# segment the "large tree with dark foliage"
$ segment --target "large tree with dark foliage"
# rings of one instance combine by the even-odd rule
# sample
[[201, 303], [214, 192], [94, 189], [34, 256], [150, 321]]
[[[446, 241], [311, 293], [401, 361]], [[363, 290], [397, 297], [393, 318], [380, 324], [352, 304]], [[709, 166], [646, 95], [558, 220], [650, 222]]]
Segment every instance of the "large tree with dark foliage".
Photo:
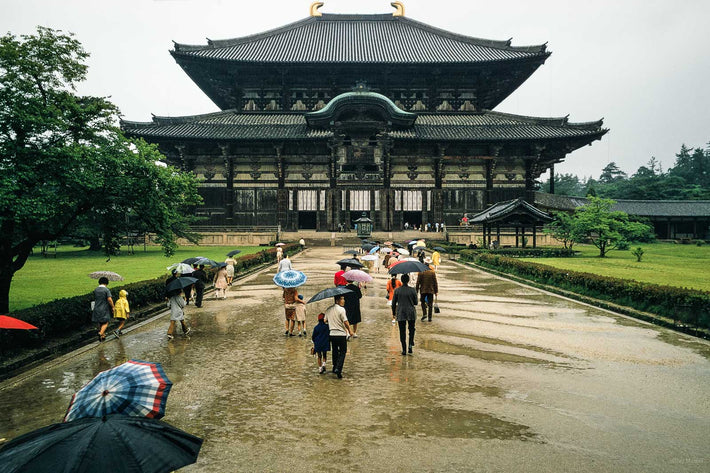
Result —
[[200, 202], [194, 175], [156, 164], [162, 157], [155, 147], [141, 141], [133, 142], [126, 139], [117, 127], [118, 109], [105, 98], [77, 95], [75, 86], [85, 79], [87, 54], [73, 35], [39, 26], [35, 35], [16, 36], [8, 34], [0, 38], [0, 314], [8, 311], [10, 286], [14, 274], [23, 267], [34, 246], [40, 241], [53, 240], [70, 233], [77, 224], [90, 216], [100, 228], [104, 239], [111, 246], [127, 214], [137, 217], [157, 238], [167, 254], [174, 252], [176, 237], [185, 237], [195, 242], [196, 236], [189, 232], [189, 208]]

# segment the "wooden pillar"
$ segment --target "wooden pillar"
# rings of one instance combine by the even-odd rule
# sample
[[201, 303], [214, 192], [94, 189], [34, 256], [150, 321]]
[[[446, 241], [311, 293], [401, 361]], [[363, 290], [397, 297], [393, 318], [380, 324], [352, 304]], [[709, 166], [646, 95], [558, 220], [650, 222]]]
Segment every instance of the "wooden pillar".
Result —
[[525, 226], [523, 225], [521, 229], [521, 243], [523, 248], [527, 247], [526, 246], [525, 241]]
[[501, 243], [500, 228], [500, 223], [497, 223], [496, 230], [496, 236], [499, 248], [501, 246], [500, 243]]
[[555, 176], [554, 163], [550, 165], [550, 175], [549, 179], [550, 179], [549, 193], [551, 194], [555, 194]]
[[424, 227], [429, 220], [429, 215], [427, 209], [428, 205], [428, 201], [427, 196], [428, 198], [427, 190], [426, 189], [420, 191], [422, 196], [422, 207], [421, 212], [422, 224]]
[[299, 228], [299, 193], [297, 189], [293, 189], [293, 208], [290, 213], [291, 217], [291, 229], [296, 232]]
[[351, 229], [352, 224], [351, 219], [351, 215], [350, 211], [351, 207], [351, 200], [350, 202], [351, 195], [351, 191], [346, 189], [345, 194], [345, 209], [344, 216], [346, 225], [348, 229]]
[[225, 196], [225, 223], [228, 225], [233, 223], [234, 209], [234, 161], [232, 156], [229, 156], [229, 145], [220, 145], [221, 153], [224, 163], [226, 185]]
[[532, 232], [533, 230], [533, 248], [536, 248], [536, 225], [537, 224], [533, 223]]
[[519, 227], [516, 226], [515, 229], [515, 247], [518, 248], [519, 246]]
[[483, 206], [486, 208], [493, 204], [493, 164], [492, 160], [487, 160], [485, 164], [485, 172], [486, 186], [484, 196], [485, 201]]

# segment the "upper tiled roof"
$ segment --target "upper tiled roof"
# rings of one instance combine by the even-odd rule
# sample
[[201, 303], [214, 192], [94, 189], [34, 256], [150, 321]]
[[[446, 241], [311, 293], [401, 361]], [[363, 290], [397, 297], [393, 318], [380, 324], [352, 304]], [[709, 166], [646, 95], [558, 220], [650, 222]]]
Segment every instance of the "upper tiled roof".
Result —
[[405, 17], [395, 17], [391, 15], [346, 15], [324, 14], [320, 17], [312, 17], [259, 34], [228, 40], [209, 40], [206, 46], [187, 45], [176, 43], [172, 55], [229, 61], [269, 63], [468, 63], [512, 60], [530, 58], [544, 58], [549, 55], [545, 45], [516, 47], [510, 45], [510, 41], [497, 41], [474, 38], [445, 31]]
[[[480, 114], [461, 114], [419, 115], [411, 129], [390, 131], [393, 139], [410, 140], [482, 141], [569, 138], [581, 138], [596, 139], [605, 133], [601, 121], [586, 123], [568, 123], [566, 118], [539, 118], [518, 116], [496, 112], [488, 112]], [[303, 114], [251, 114], [228, 110], [209, 114], [185, 117], [154, 117], [152, 123], [122, 121], [122, 128], [128, 134], [150, 138], [241, 140], [315, 139], [331, 137], [332, 131], [310, 129]]]
[[[704, 200], [685, 200], [681, 201], [663, 200], [617, 200], [612, 210], [625, 212], [630, 215], [652, 217], [710, 217], [710, 201]], [[535, 203], [548, 209], [563, 210], [572, 210], [589, 202], [587, 198], [559, 195], [537, 192], [535, 196]]]

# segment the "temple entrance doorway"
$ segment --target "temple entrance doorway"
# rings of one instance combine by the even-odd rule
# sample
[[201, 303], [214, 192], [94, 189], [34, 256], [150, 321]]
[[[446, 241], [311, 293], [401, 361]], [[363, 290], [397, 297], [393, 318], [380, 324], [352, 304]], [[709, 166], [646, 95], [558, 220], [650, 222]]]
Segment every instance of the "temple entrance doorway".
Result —
[[418, 228], [420, 228], [422, 224], [422, 211], [404, 211], [403, 214], [403, 222], [408, 224], [408, 228], [411, 229], [415, 226]]
[[298, 211], [298, 229], [304, 229], [313, 230], [317, 229], [317, 211]]

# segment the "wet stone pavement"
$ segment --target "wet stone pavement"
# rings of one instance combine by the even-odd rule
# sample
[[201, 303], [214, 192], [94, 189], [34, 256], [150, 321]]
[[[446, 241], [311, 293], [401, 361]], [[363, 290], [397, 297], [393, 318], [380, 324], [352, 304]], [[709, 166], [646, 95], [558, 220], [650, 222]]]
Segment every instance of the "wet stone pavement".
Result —
[[[349, 342], [343, 380], [330, 373], [318, 376], [315, 360], [310, 354], [310, 329], [330, 300], [308, 305], [308, 338], [284, 336], [281, 291], [272, 284], [275, 266], [231, 286], [226, 300], [208, 299], [201, 310], [189, 305], [186, 312], [194, 333], [166, 340], [167, 317], [135, 329], [118, 340], [113, 339], [0, 384], [0, 438], [9, 438], [61, 420], [72, 395], [96, 374], [132, 358], [161, 362], [174, 385], [168, 400], [165, 421], [206, 439], [197, 463], [180, 471], [223, 472], [241, 471], [338, 472], [465, 471], [710, 472], [708, 441], [710, 430], [710, 344], [513, 283], [445, 260], [439, 271], [441, 313], [431, 322], [418, 322], [413, 356], [401, 356], [397, 329], [384, 299], [386, 272], [375, 273], [362, 299], [363, 321], [358, 330], [360, 338]], [[331, 284], [341, 248], [313, 248], [293, 259], [293, 266], [309, 275], [308, 283], [299, 290], [306, 298]]]

